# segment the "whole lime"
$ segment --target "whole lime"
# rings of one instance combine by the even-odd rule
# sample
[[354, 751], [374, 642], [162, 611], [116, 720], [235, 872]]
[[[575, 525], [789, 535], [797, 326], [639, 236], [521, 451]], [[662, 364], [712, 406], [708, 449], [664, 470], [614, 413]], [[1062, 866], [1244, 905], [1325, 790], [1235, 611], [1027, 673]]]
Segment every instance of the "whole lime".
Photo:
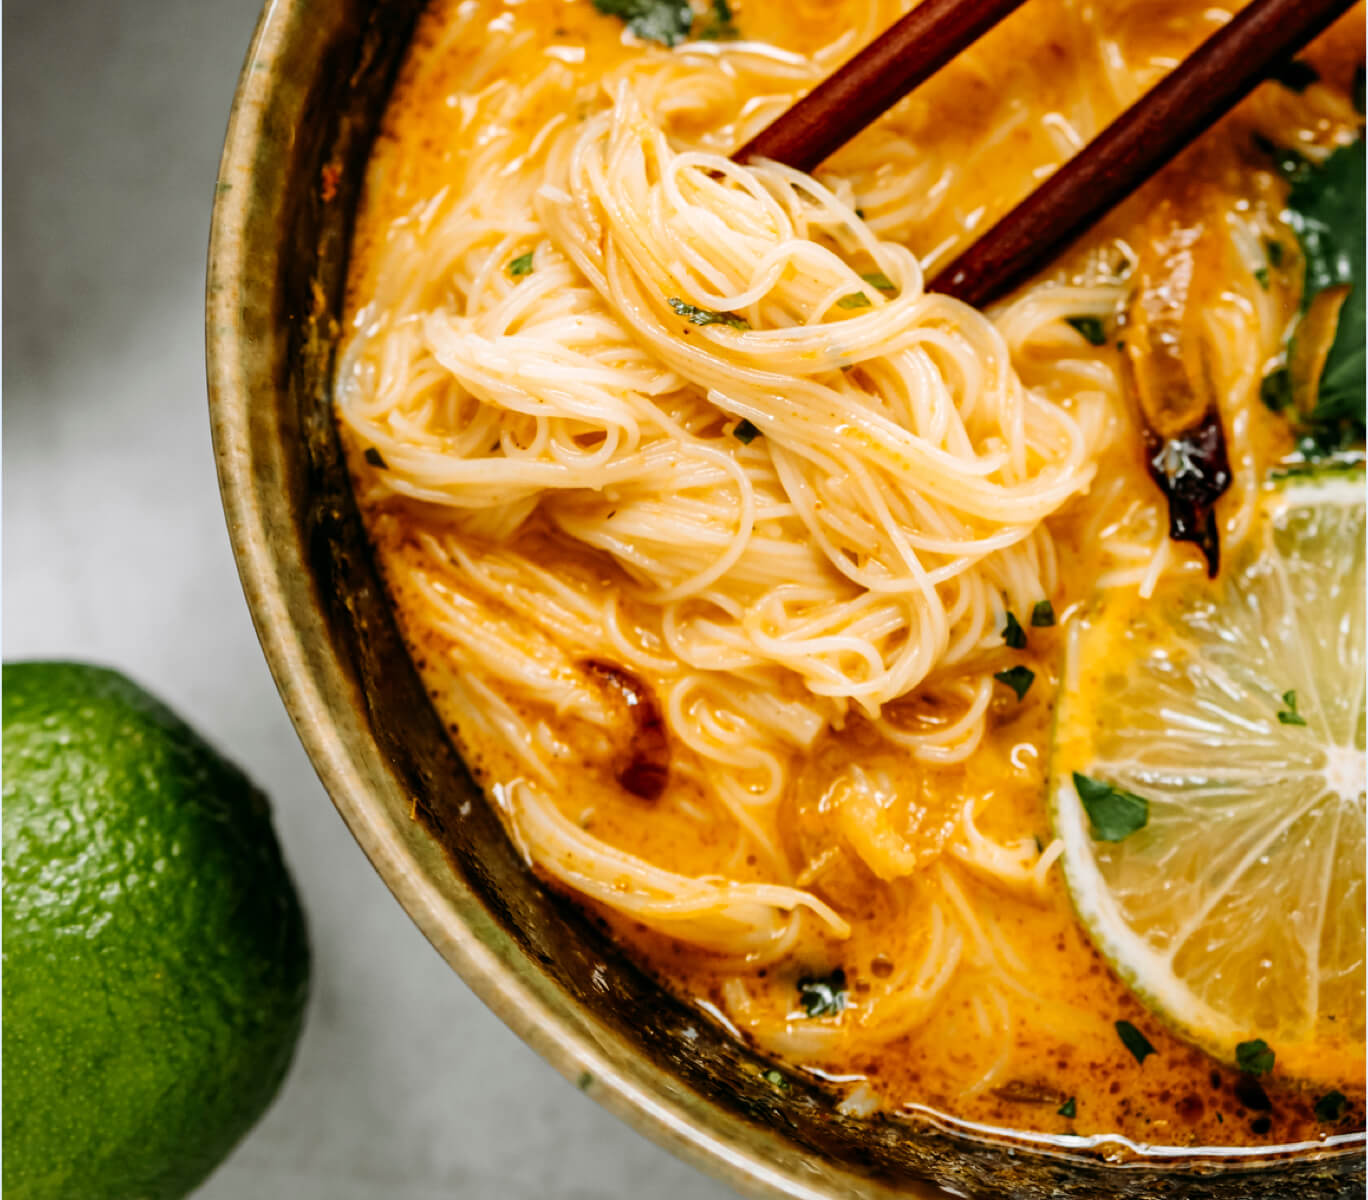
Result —
[[3, 666], [3, 1001], [4, 1007], [3, 1192], [7, 1200], [157, 1200], [184, 1196], [214, 1168], [264, 1111], [285, 1076], [303, 1020], [310, 972], [304, 918], [272, 828], [266, 799], [244, 776], [163, 705], [117, 672], [75, 663], [23, 662]]

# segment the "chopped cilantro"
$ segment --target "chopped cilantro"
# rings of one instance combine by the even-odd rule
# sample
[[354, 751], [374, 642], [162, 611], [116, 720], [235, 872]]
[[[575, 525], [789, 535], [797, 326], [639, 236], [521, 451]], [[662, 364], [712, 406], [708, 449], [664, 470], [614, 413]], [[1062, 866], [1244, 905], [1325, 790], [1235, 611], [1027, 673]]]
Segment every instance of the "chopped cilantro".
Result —
[[764, 1080], [776, 1088], [782, 1091], [787, 1091], [790, 1085], [786, 1077], [777, 1068], [770, 1068], [763, 1073]]
[[374, 445], [366, 448], [364, 454], [364, 458], [367, 463], [373, 467], [383, 470], [388, 469], [388, 466], [380, 451]]
[[1005, 644], [1014, 649], [1024, 649], [1027, 644], [1027, 638], [1025, 632], [1012, 612], [1008, 611], [1006, 615], [1006, 622], [1001, 634]]
[[1108, 340], [1104, 322], [1096, 316], [1078, 316], [1066, 318], [1068, 324], [1074, 328], [1087, 342], [1094, 346], [1101, 346]]
[[843, 309], [859, 309], [871, 306], [871, 301], [864, 292], [855, 292], [844, 296], [837, 300], [837, 306]]
[[1292, 391], [1290, 374], [1286, 366], [1280, 366], [1264, 377], [1260, 385], [1260, 397], [1265, 406], [1272, 412], [1281, 412], [1292, 404]]
[[529, 251], [512, 259], [508, 265], [508, 271], [513, 278], [521, 278], [533, 272], [533, 252]]
[[1348, 1106], [1347, 1096], [1337, 1090], [1332, 1090], [1316, 1100], [1314, 1107], [1314, 1114], [1317, 1121], [1323, 1123], [1331, 1123], [1339, 1121], [1344, 1115]]
[[1302, 93], [1312, 84], [1319, 80], [1319, 74], [1311, 64], [1301, 59], [1292, 59], [1275, 67], [1270, 74], [1269, 78], [1296, 93]]
[[653, 40], [671, 47], [688, 37], [693, 21], [693, 12], [688, 0], [594, 0], [594, 5], [600, 13], [622, 19], [631, 33], [645, 40]]
[[1034, 672], [1021, 664], [993, 674], [995, 679], [1005, 684], [1013, 690], [1020, 701], [1029, 689], [1035, 677]]
[[1253, 270], [1253, 275], [1262, 290], [1268, 291], [1270, 283], [1269, 269], [1266, 267], [1260, 267]]
[[587, 1071], [582, 1071], [577, 1080], [577, 1085], [580, 1090], [584, 1091], [591, 1087], [594, 1081], [593, 1075]]
[[1088, 816], [1094, 841], [1119, 842], [1147, 825], [1149, 813], [1148, 802], [1145, 798], [1122, 790], [1074, 771], [1072, 777], [1079, 798]]
[[731, 40], [739, 37], [739, 31], [734, 21], [734, 17], [728, 0], [714, 0], [712, 13], [696, 35], [700, 40]]
[[1236, 1046], [1236, 1063], [1241, 1070], [1254, 1075], [1263, 1075], [1272, 1071], [1275, 1060], [1275, 1053], [1262, 1038], [1241, 1042]]
[[846, 977], [843, 969], [838, 967], [825, 977], [819, 978], [805, 977], [798, 980], [797, 986], [802, 1007], [806, 1016], [811, 1018], [839, 1014], [847, 1005]]
[[760, 430], [747, 419], [743, 419], [732, 429], [732, 436], [744, 444], [749, 445], [760, 434]]
[[1076, 1101], [1075, 1097], [1069, 1097], [1057, 1110], [1058, 1115], [1071, 1119], [1076, 1118]]
[[1269, 239], [1264, 242], [1269, 263], [1275, 268], [1281, 267], [1283, 263], [1285, 252], [1283, 244], [1279, 240]]
[[861, 278], [880, 291], [896, 291], [896, 286], [883, 272], [871, 272], [862, 274]]
[[1115, 1029], [1120, 1039], [1125, 1046], [1136, 1059], [1137, 1063], [1143, 1064], [1145, 1058], [1155, 1053], [1154, 1048], [1145, 1036], [1130, 1022], [1123, 1020], [1115, 1021]]
[[670, 297], [667, 302], [675, 312], [693, 324], [701, 326], [716, 324], [724, 324], [734, 329], [743, 331], [751, 328], [748, 321], [737, 314], [701, 308], [685, 302], [677, 297]]
[[1048, 598], [1037, 602], [1033, 607], [1030, 622], [1033, 627], [1050, 627], [1055, 625], [1056, 619], [1052, 604]]
[[1286, 708], [1277, 712], [1277, 719], [1282, 725], [1305, 726], [1307, 720], [1299, 713], [1297, 695], [1295, 690], [1288, 690], [1283, 693], [1281, 698]]

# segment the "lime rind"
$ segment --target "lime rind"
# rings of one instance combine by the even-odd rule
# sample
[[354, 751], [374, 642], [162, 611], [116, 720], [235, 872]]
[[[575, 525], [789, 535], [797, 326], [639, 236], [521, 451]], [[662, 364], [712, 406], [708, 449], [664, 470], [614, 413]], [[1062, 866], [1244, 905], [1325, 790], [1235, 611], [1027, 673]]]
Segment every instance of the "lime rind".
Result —
[[[1364, 477], [1337, 473], [1325, 478], [1296, 476], [1266, 495], [1256, 543], [1238, 556], [1223, 586], [1173, 586], [1152, 601], [1107, 597], [1070, 634], [1052, 765], [1051, 807], [1072, 904], [1101, 952], [1152, 1011], [1178, 1032], [1229, 1062], [1238, 1042], [1260, 1036], [1284, 1049], [1279, 1062], [1302, 1075], [1324, 1074], [1326, 1040], [1363, 1047], [1364, 772]], [[1149, 824], [1120, 843], [1094, 842], [1070, 774], [1076, 770], [1147, 797]]]

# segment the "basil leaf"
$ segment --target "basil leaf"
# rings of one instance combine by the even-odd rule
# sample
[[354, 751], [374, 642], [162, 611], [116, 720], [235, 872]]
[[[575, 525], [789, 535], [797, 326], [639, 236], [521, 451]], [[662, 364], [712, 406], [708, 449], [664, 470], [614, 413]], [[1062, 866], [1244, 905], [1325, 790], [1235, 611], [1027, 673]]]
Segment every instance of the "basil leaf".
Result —
[[1240, 1070], [1255, 1075], [1263, 1075], [1272, 1071], [1275, 1060], [1275, 1053], [1262, 1038], [1241, 1042], [1236, 1046], [1236, 1061]]
[[1016, 694], [1018, 701], [1022, 700], [1032, 684], [1035, 677], [1034, 672], [1024, 666], [1018, 665], [1008, 669], [995, 673], [994, 678], [1010, 687]]
[[1117, 843], [1146, 826], [1148, 820], [1148, 800], [1137, 795], [1122, 790], [1074, 771], [1072, 777], [1079, 798], [1088, 816], [1093, 840]]
[[743, 331], [751, 328], [746, 319], [734, 313], [705, 309], [685, 302], [677, 297], [670, 297], [667, 302], [677, 314], [684, 317], [693, 324], [701, 326], [716, 324], [724, 324], [734, 329]]
[[1137, 1063], [1143, 1064], [1145, 1058], [1156, 1053], [1153, 1046], [1143, 1034], [1131, 1022], [1120, 1020], [1114, 1023], [1116, 1031], [1121, 1041], [1136, 1059]]
[[643, 39], [656, 41], [668, 46], [673, 46], [688, 37], [693, 21], [693, 12], [687, 0], [593, 0], [595, 8], [601, 13], [622, 19], [631, 33]]
[[839, 1014], [846, 1006], [848, 996], [845, 972], [839, 967], [823, 978], [804, 977], [799, 979], [797, 986], [802, 1007], [806, 1016], [810, 1018]]

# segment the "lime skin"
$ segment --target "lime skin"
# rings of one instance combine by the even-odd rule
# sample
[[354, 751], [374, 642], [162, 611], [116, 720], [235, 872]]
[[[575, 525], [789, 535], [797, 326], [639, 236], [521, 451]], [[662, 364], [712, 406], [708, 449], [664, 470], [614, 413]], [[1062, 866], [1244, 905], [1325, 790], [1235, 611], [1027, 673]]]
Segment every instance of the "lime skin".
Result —
[[302, 1024], [308, 994], [310, 955], [303, 914], [279, 848], [263, 793], [167, 708], [116, 671], [75, 663], [23, 662], [3, 666], [3, 1001], [4, 1007], [3, 1192], [7, 1200], [168, 1200], [185, 1196], [213, 1170], [266, 1109], [286, 1074]]

